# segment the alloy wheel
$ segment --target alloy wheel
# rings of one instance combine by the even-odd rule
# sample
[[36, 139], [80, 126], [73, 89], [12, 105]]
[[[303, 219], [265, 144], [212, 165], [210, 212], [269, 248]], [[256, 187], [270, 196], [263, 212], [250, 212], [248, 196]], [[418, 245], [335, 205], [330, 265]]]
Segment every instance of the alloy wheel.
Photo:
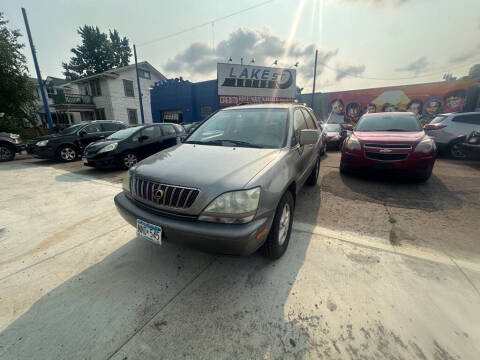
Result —
[[278, 241], [279, 245], [281, 246], [284, 244], [287, 237], [290, 225], [290, 220], [291, 212], [290, 207], [288, 203], [286, 203], [282, 211], [282, 213], [279, 224]]
[[136, 164], [137, 162], [137, 158], [135, 154], [130, 154], [132, 153], [125, 155], [124, 160], [124, 164], [126, 168], [130, 168]]
[[3, 161], [9, 160], [12, 154], [10, 149], [9, 148], [4, 146], [0, 146], [0, 160]]
[[65, 148], [61, 149], [60, 154], [61, 159], [65, 161], [73, 161], [76, 157], [76, 152], [73, 148], [67, 147], [63, 147]]
[[465, 158], [466, 156], [461, 146], [461, 143], [457, 143], [453, 145], [452, 144], [450, 152], [453, 157], [459, 159]]

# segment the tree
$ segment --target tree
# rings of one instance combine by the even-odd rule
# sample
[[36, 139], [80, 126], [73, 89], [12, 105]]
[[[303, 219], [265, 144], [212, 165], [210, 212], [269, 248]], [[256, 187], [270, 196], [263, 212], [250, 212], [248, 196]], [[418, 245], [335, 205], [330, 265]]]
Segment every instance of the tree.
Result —
[[25, 57], [21, 52], [25, 45], [17, 40], [22, 36], [18, 29], [13, 30], [9, 30], [7, 26], [8, 21], [4, 19], [3, 15], [0, 11], [0, 112], [5, 114], [0, 120], [0, 131], [22, 133], [23, 131], [23, 121], [25, 117], [26, 109], [34, 108], [35, 100], [34, 86], [30, 82], [27, 74], [28, 70]]
[[63, 72], [65, 76], [74, 79], [92, 75], [106, 71], [114, 68], [128, 65], [132, 53], [129, 44], [129, 40], [125, 37], [121, 38], [117, 30], [109, 31], [109, 37], [97, 27], [85, 25], [77, 30], [82, 39], [82, 43], [75, 48], [70, 49], [74, 55], [68, 63], [63, 62], [62, 65], [65, 71]]

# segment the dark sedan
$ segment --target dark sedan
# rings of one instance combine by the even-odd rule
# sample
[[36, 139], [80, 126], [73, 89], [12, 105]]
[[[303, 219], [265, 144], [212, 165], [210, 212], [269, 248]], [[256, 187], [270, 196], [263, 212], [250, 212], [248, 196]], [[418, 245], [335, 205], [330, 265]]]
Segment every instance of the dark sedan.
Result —
[[480, 159], [480, 131], [473, 131], [467, 136], [462, 144], [461, 144], [464, 152], [468, 158], [478, 160]]
[[92, 143], [86, 147], [82, 158], [85, 165], [95, 167], [123, 167], [128, 169], [141, 160], [164, 149], [171, 147], [179, 143], [185, 133], [176, 128], [180, 125], [165, 123], [160, 124], [148, 125], [125, 128], [115, 133], [103, 140]]

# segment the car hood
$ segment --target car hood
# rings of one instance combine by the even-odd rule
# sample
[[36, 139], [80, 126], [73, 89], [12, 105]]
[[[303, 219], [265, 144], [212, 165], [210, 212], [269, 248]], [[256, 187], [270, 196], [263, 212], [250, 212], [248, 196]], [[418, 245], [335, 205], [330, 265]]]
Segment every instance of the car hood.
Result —
[[43, 140], [48, 140], [65, 137], [69, 136], [71, 135], [53, 134], [49, 134], [51, 135], [47, 135], [39, 137], [30, 140], [35, 142]]
[[354, 131], [353, 134], [363, 143], [373, 143], [390, 144], [394, 144], [398, 143], [405, 144], [405, 143], [412, 144], [418, 143], [425, 135], [424, 131], [414, 132], [393, 132], [389, 131], [377, 132], [366, 132]]
[[198, 188], [203, 192], [210, 192], [219, 193], [244, 188], [249, 181], [279, 155], [280, 149], [265, 149], [238, 147], [231, 147], [187, 144], [179, 144], [149, 157], [138, 164], [132, 173], [161, 183], [189, 187]]

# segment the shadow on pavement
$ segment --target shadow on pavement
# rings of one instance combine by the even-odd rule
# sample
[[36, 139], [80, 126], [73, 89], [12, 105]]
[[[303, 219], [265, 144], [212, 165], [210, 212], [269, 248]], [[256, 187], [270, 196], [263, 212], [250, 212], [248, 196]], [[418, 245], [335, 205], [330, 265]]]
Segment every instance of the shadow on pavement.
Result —
[[346, 175], [342, 174], [338, 171], [331, 171], [323, 179], [322, 188], [336, 196], [347, 199], [373, 202], [395, 207], [412, 208], [433, 212], [440, 210], [461, 208], [463, 201], [444, 184], [440, 178], [433, 174], [426, 183], [421, 183], [407, 179], [381, 174], [351, 174]]
[[[44, 295], [0, 334], [0, 355], [1, 359], [62, 358], [107, 358], [124, 346], [117, 354], [121, 360], [131, 351], [138, 358], [264, 358], [305, 357], [310, 341], [307, 330], [299, 319], [300, 314], [292, 314], [287, 304], [299, 271], [302, 267], [310, 240], [310, 234], [291, 237], [289, 247], [285, 255], [277, 261], [269, 261], [257, 253], [247, 257], [220, 256], [199, 252], [168, 243], [158, 246], [137, 238], [130, 241], [107, 256], [103, 260], [72, 277]], [[320, 190], [308, 189], [310, 201], [317, 206], [311, 211], [316, 213], [320, 205]], [[318, 315], [308, 320], [309, 324], [323, 322], [320, 308]], [[28, 287], [20, 290], [28, 295]]]

